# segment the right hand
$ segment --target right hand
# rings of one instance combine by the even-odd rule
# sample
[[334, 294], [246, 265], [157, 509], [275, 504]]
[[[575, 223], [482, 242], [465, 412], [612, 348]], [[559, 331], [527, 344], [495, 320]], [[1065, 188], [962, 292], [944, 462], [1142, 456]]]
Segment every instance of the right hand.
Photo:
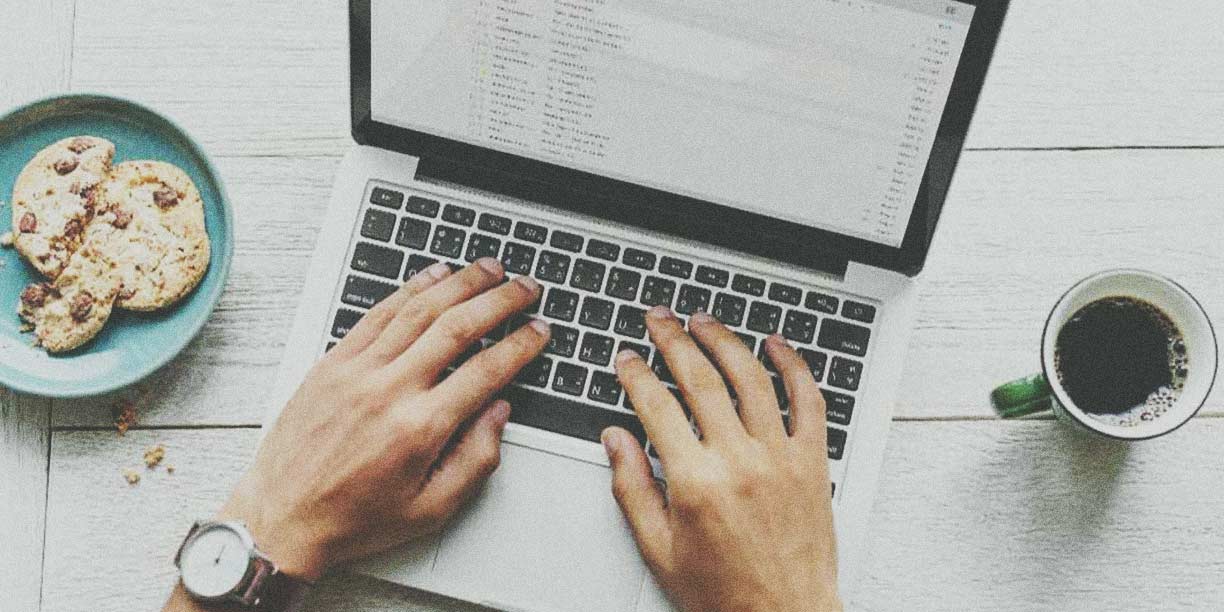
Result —
[[[618, 375], [658, 453], [667, 481], [667, 497], [654, 479], [644, 450], [627, 431], [610, 427], [602, 436], [614, 470], [613, 490], [648, 566], [675, 603], [688, 612], [840, 611], [826, 444], [825, 407], [820, 390], [802, 358], [779, 335], [768, 338], [765, 348], [785, 383], [791, 408], [791, 432], [785, 429], [767, 371], [738, 337], [707, 314], [692, 315], [689, 330], [719, 365], [714, 366], [669, 310], [658, 306], [646, 317], [652, 340], [661, 352], [701, 430], [700, 440], [692, 431], [679, 403], [636, 352], [626, 351], [617, 356]], [[723, 378], [723, 373], [739, 399], [739, 415]]]

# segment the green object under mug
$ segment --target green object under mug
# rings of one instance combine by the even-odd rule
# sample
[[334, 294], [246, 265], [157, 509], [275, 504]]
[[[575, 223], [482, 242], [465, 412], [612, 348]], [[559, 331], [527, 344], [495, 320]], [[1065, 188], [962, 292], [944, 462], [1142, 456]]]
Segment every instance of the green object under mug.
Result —
[[[1065, 293], [1051, 311], [1044, 328], [1041, 347], [1042, 372], [1000, 385], [991, 394], [992, 406], [1001, 418], [1017, 418], [1051, 410], [1056, 417], [1089, 432], [1115, 439], [1138, 440], [1153, 438], [1175, 430], [1194, 416], [1205, 401], [1214, 382], [1218, 356], [1216, 337], [1205, 311], [1189, 292], [1168, 278], [1140, 270], [1123, 269], [1102, 272], [1082, 280]], [[1059, 333], [1067, 322], [1084, 307], [1100, 300], [1115, 297], [1131, 298], [1151, 304], [1167, 315], [1180, 331], [1185, 343], [1188, 372], [1179, 394], [1171, 406], [1156, 418], [1127, 425], [1111, 423], [1088, 414], [1075, 405], [1063, 387], [1054, 366], [1055, 348]]]

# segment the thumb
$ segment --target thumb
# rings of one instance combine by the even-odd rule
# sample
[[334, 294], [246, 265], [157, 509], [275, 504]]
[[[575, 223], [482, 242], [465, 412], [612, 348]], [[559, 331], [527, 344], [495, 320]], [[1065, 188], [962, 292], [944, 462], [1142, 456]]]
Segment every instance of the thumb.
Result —
[[663, 493], [654, 479], [650, 464], [643, 449], [632, 435], [619, 427], [611, 427], [603, 431], [601, 438], [613, 469], [612, 492], [648, 565], [658, 570], [665, 559], [670, 548], [671, 534]]

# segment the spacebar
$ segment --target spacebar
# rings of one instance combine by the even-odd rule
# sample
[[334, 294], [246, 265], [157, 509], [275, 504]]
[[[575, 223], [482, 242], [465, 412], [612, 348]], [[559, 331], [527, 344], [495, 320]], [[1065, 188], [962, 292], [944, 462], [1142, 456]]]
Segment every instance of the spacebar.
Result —
[[644, 445], [646, 441], [645, 431], [635, 415], [614, 411], [516, 386], [505, 388], [502, 395], [511, 405], [510, 422], [599, 443], [602, 431], [609, 426], [619, 426], [627, 430]]

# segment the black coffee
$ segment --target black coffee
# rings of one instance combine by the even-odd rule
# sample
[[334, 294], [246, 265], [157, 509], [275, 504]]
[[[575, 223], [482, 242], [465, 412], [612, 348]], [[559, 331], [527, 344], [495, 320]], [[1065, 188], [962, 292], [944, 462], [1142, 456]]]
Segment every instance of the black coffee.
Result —
[[1080, 309], [1063, 326], [1056, 341], [1055, 364], [1060, 383], [1077, 407], [1087, 413], [1114, 424], [1129, 425], [1155, 418], [1167, 410], [1177, 398], [1187, 374], [1186, 350], [1181, 332], [1166, 314], [1149, 302], [1127, 297], [1110, 297], [1098, 300]]

